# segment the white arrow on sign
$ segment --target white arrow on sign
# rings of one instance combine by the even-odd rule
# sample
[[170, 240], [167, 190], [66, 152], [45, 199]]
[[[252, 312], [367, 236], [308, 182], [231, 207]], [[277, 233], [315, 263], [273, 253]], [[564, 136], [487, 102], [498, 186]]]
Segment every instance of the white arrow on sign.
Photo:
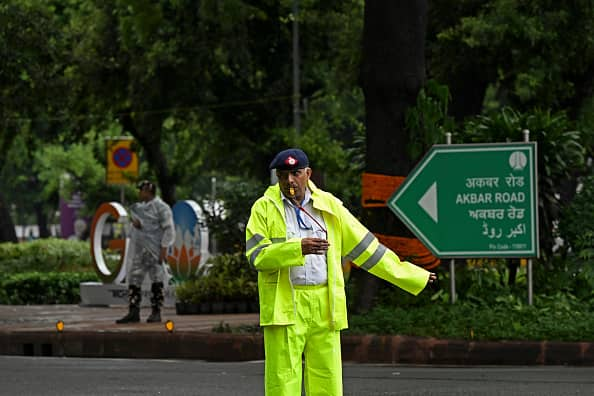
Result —
[[437, 193], [437, 185], [435, 181], [427, 190], [423, 195], [418, 202], [419, 206], [433, 219], [435, 223], [438, 223]]

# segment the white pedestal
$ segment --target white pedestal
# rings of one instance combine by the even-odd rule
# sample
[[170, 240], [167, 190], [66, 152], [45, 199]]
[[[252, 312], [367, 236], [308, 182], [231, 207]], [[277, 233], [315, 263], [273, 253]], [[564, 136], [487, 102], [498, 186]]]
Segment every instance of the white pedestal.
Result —
[[[81, 306], [99, 306], [122, 305], [128, 305], [128, 284], [104, 284], [100, 282], [80, 282], [80, 288]], [[175, 285], [166, 285], [164, 289], [164, 307], [175, 307]], [[142, 297], [141, 306], [144, 307], [150, 306], [150, 301], [152, 294], [150, 290], [151, 286], [150, 282], [145, 281], [142, 286], [141, 291]]]

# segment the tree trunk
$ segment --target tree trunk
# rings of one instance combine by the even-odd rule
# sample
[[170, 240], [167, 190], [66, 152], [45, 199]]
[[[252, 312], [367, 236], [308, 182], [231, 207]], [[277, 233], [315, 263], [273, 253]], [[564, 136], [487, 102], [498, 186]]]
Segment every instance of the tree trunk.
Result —
[[[18, 242], [13, 221], [10, 216], [10, 209], [1, 191], [0, 192], [0, 242]], [[6, 164], [6, 155], [9, 151], [16, 134], [7, 132], [6, 127], [4, 130], [0, 130], [0, 164]], [[4, 109], [0, 107], [0, 119], [5, 119]]]
[[13, 222], [10, 216], [10, 209], [7, 202], [6, 202], [2, 193], [0, 191], [0, 242], [18, 242]]
[[151, 135], [147, 133], [142, 136], [137, 136], [138, 140], [142, 144], [149, 163], [156, 175], [158, 184], [161, 191], [161, 198], [172, 207], [175, 203], [176, 199], [175, 194], [175, 185], [172, 180], [167, 163], [167, 159], [160, 147], [160, 140], [152, 142], [150, 140], [145, 144], [142, 143]]
[[165, 202], [171, 206], [175, 204], [176, 199], [175, 192], [175, 184], [169, 170], [167, 159], [161, 148], [161, 127], [163, 120], [161, 116], [157, 115], [149, 115], [145, 116], [140, 120], [136, 120], [128, 115], [124, 115], [120, 120], [125, 130], [131, 133], [142, 147], [146, 155], [149, 165], [155, 173], [160, 190], [160, 196]]
[[34, 202], [34, 209], [39, 229], [39, 238], [48, 238], [52, 235], [49, 230], [47, 218], [44, 208], [43, 202]]
[[[425, 81], [425, 40], [428, 4], [426, 0], [366, 0], [365, 7], [361, 79], [365, 100], [367, 135], [366, 144], [366, 172], [400, 176], [406, 176], [413, 166], [412, 160], [407, 152], [408, 137], [404, 121], [406, 109], [415, 103], [418, 93]], [[364, 223], [374, 232], [399, 236], [410, 236], [410, 233], [388, 208], [367, 209], [364, 213]], [[358, 291], [355, 303], [355, 312], [364, 312], [370, 309], [378, 289], [379, 280], [363, 271], [354, 271]]]

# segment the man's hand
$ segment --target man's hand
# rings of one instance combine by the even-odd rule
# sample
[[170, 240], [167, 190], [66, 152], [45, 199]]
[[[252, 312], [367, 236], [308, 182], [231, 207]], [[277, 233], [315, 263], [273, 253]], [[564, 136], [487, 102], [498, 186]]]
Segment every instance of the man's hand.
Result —
[[439, 288], [437, 275], [435, 273], [431, 272], [430, 273], [427, 285], [430, 288], [435, 291], [437, 291]]
[[168, 248], [166, 247], [161, 247], [160, 256], [160, 263], [166, 261], [167, 256], [167, 252]]
[[302, 255], [315, 254], [322, 255], [327, 252], [329, 245], [328, 241], [324, 239], [318, 238], [311, 238], [303, 238], [301, 241]]
[[141, 224], [139, 220], [135, 218], [132, 218], [132, 224], [135, 228], [140, 229], [142, 228]]

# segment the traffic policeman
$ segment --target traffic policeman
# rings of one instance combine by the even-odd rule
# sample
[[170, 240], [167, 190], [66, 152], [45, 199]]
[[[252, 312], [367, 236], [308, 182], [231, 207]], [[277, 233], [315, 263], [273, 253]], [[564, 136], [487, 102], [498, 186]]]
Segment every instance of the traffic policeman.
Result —
[[[359, 267], [415, 295], [436, 279], [436, 275], [406, 261], [401, 261], [395, 253], [387, 248], [348, 211], [335, 196], [318, 188], [310, 179], [312, 173], [307, 155], [299, 148], [291, 148], [278, 153], [270, 164], [270, 169], [276, 169], [278, 183], [268, 188], [252, 207], [246, 230], [246, 255], [249, 261], [258, 271], [258, 284], [260, 307], [260, 324], [263, 328], [265, 352], [265, 389], [268, 396], [300, 396], [302, 389], [302, 380], [307, 395], [342, 395], [342, 372], [340, 330], [347, 328], [347, 309], [341, 260], [349, 260]], [[305, 361], [303, 374], [302, 356]]]

